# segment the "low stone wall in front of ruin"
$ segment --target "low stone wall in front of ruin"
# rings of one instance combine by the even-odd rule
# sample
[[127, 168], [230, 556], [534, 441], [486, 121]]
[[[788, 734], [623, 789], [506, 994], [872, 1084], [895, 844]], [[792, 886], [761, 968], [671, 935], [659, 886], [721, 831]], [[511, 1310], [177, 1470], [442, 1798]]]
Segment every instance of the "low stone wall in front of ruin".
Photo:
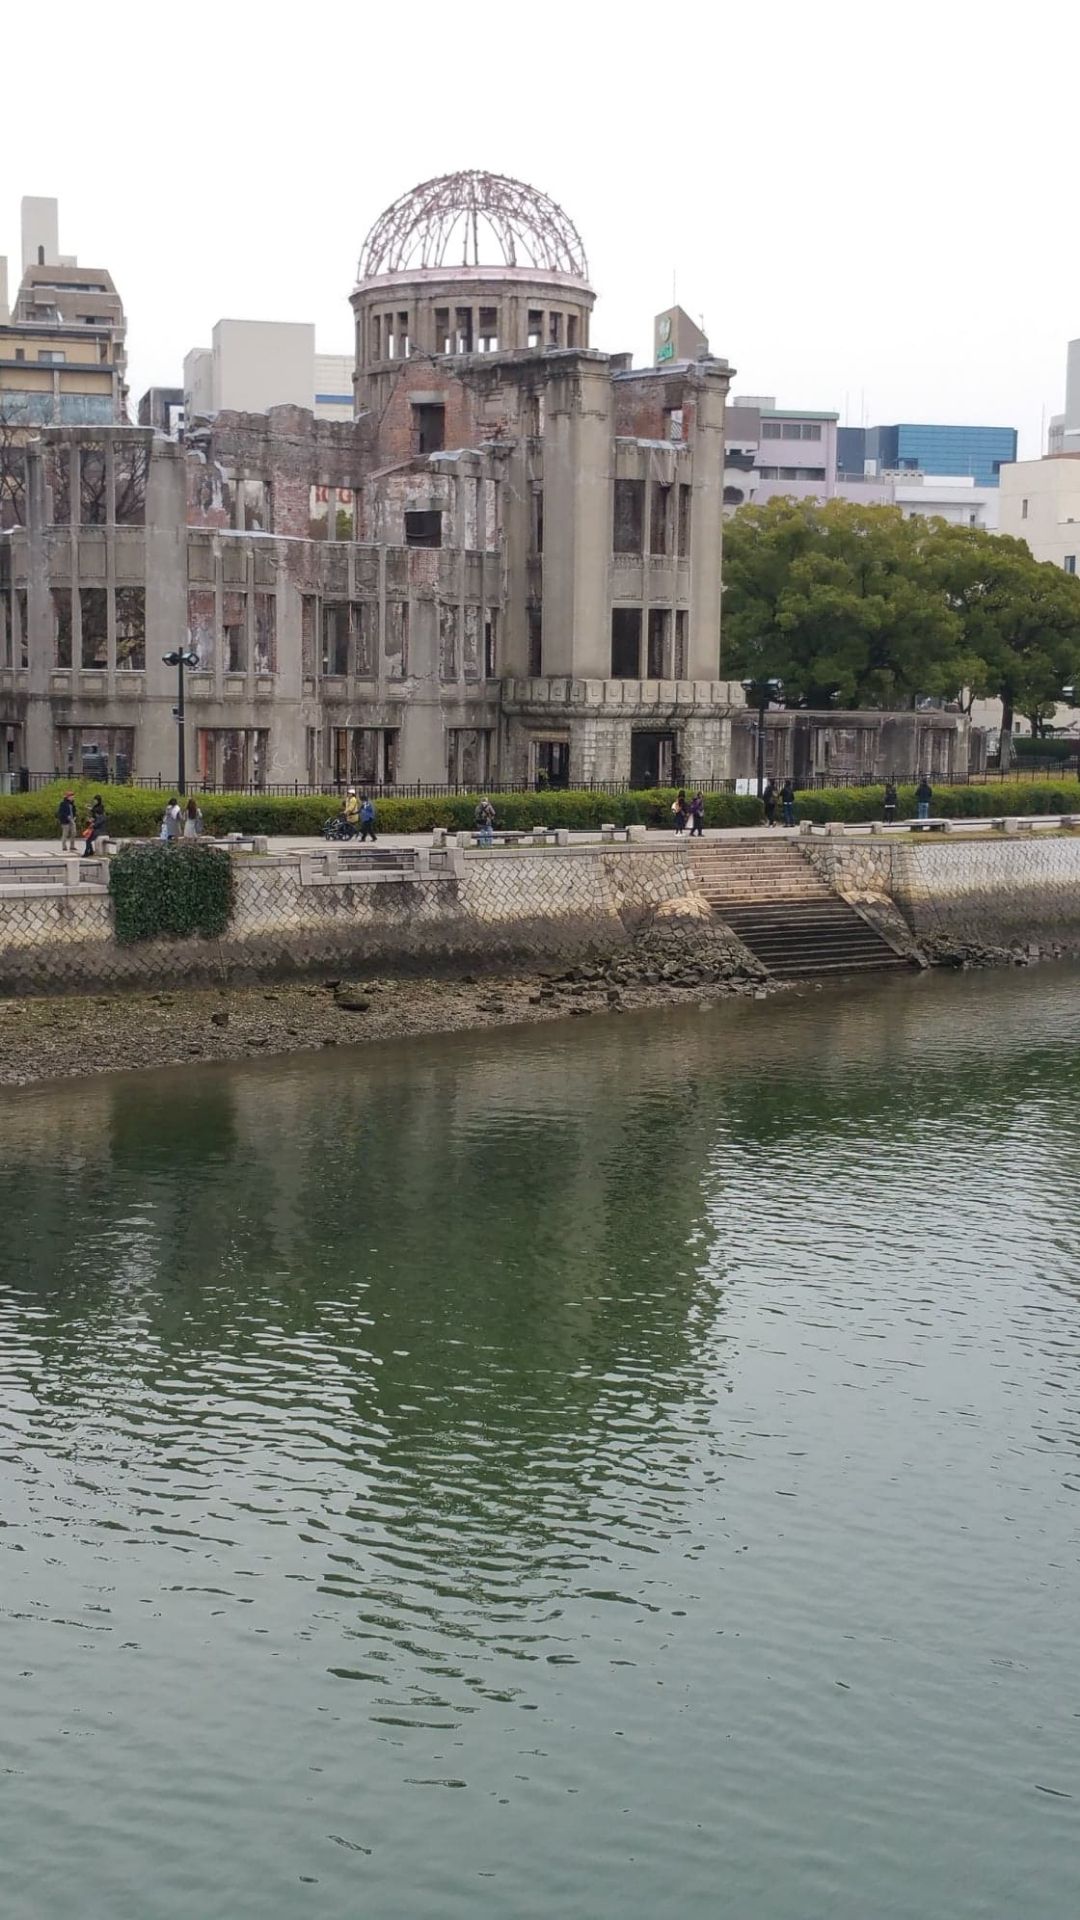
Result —
[[645, 928], [707, 922], [708, 912], [691, 875], [686, 846], [620, 846], [405, 853], [398, 867], [349, 866], [333, 852], [237, 859], [235, 905], [229, 932], [220, 940], [192, 939], [119, 946], [115, 940], [105, 861], [98, 862], [93, 882], [79, 864], [46, 863], [20, 885], [14, 863], [0, 872], [0, 993], [39, 993], [218, 982], [297, 975], [401, 969], [418, 972], [542, 963], [616, 950]]

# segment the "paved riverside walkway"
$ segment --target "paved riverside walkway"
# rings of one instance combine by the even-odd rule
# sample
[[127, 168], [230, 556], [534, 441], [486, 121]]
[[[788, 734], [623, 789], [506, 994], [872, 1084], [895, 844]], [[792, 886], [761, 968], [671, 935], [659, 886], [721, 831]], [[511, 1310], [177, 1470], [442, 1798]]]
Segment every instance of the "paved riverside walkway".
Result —
[[[798, 829], [770, 828], [765, 826], [705, 830], [702, 839], [707, 843], [762, 838], [777, 839], [798, 837]], [[307, 852], [333, 845], [360, 847], [359, 839], [347, 842], [328, 842], [321, 836], [300, 836], [285, 834], [268, 836], [270, 853]], [[40, 858], [50, 853], [57, 854], [61, 851], [59, 837], [47, 839], [0, 839], [0, 857], [23, 857]], [[378, 834], [376, 845], [392, 849], [431, 846], [432, 838], [430, 831], [410, 834], [398, 833]], [[652, 846], [694, 844], [689, 835], [676, 836], [671, 829], [646, 829], [646, 839], [632, 844]], [[570, 845], [598, 845], [600, 837], [598, 828], [585, 831], [570, 831]], [[617, 849], [627, 844], [620, 840], [611, 844]]]

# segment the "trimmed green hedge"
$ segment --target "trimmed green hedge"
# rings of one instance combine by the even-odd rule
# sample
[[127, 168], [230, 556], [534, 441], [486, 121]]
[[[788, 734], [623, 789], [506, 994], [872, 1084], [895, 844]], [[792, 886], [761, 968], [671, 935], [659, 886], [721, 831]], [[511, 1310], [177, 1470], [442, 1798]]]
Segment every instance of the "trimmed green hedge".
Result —
[[[498, 825], [512, 829], [540, 825], [595, 829], [608, 820], [620, 824], [672, 825], [671, 806], [674, 788], [612, 796], [591, 792], [550, 791], [543, 793], [492, 794]], [[284, 797], [237, 794], [199, 796], [207, 833], [241, 832], [266, 834], [317, 835], [339, 806], [335, 796]], [[168, 794], [126, 786], [102, 788], [84, 782], [71, 784], [82, 825], [94, 793], [102, 793], [110, 834], [119, 838], [150, 837], [157, 833]], [[479, 794], [427, 799], [386, 799], [376, 802], [378, 830], [397, 833], [428, 831], [434, 826], [472, 828]], [[68, 785], [60, 781], [36, 794], [0, 798], [0, 838], [61, 838], [55, 811]], [[764, 817], [757, 797], [721, 793], [706, 795], [706, 824], [712, 826], [754, 825]]]
[[1027, 736], [1014, 736], [1011, 741], [1011, 749], [1015, 758], [1030, 761], [1063, 762], [1076, 756], [1076, 742], [1070, 739]]
[[[952, 787], [932, 785], [931, 814], [942, 817], [979, 818], [1008, 815], [1080, 813], [1080, 781], [1052, 780], [1041, 781], [997, 782]], [[796, 816], [798, 820], [856, 822], [882, 819], [884, 803], [884, 786], [806, 791], [796, 795]], [[914, 818], [917, 811], [914, 785], [898, 786], [897, 819]]]
[[[614, 795], [590, 792], [559, 791], [492, 795], [498, 826], [524, 829], [534, 824], [593, 830], [605, 822], [671, 827], [672, 788]], [[334, 796], [283, 797], [233, 794], [199, 796], [207, 832], [318, 835], [326, 819], [338, 810]], [[1080, 812], [1080, 780], [1047, 779], [934, 788], [933, 812], [946, 816], [971, 817], [1012, 814]], [[130, 787], [99, 788], [89, 783], [74, 785], [81, 826], [94, 793], [102, 792], [110, 835], [121, 838], [156, 837], [168, 794]], [[433, 826], [472, 828], [478, 795], [427, 799], [387, 799], [377, 802], [377, 825], [381, 832], [403, 833], [429, 831]], [[61, 839], [55, 812], [66, 783], [59, 782], [33, 795], [0, 797], [0, 838]], [[797, 818], [817, 821], [865, 821], [882, 817], [883, 786], [808, 791], [797, 794]], [[755, 796], [706, 794], [705, 824], [711, 827], [751, 826], [763, 820], [761, 805]], [[899, 788], [898, 818], [913, 817], [916, 811], [913, 785]]]
[[107, 863], [117, 942], [124, 944], [164, 937], [219, 937], [227, 931], [234, 897], [234, 863], [227, 852], [193, 841], [168, 843], [154, 841], [144, 846], [124, 848]]

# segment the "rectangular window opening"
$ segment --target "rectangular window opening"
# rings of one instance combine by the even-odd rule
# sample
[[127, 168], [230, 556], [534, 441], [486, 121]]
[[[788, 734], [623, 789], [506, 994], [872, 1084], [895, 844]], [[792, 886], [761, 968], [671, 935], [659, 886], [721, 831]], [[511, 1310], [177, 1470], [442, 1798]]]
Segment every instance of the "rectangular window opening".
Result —
[[81, 665], [83, 669], [104, 670], [108, 663], [108, 589], [101, 587], [80, 589], [81, 641]]
[[528, 310], [527, 323], [527, 347], [535, 349], [540, 348], [542, 341], [542, 333], [544, 316], [542, 310]]
[[452, 350], [452, 342], [450, 328], [449, 308], [435, 308], [434, 318], [435, 330], [435, 351], [440, 354], [450, 354]]
[[409, 316], [407, 312], [399, 312], [397, 320], [398, 357], [404, 359], [410, 356]]
[[322, 608], [323, 648], [322, 669], [324, 676], [346, 677], [349, 671], [350, 620], [348, 602], [326, 602]]
[[493, 608], [488, 610], [484, 626], [484, 679], [489, 680], [496, 678], [497, 666], [497, 626], [498, 612]]
[[578, 319], [576, 315], [568, 315], [566, 323], [566, 343], [568, 348], [578, 348]]
[[480, 307], [478, 317], [478, 347], [481, 352], [493, 353], [499, 350], [498, 325], [498, 309], [493, 307]]
[[613, 548], [616, 553], [640, 554], [643, 549], [644, 482], [640, 480], [615, 479], [614, 488], [614, 509]]
[[677, 552], [679, 558], [687, 558], [689, 551], [691, 514], [691, 486], [687, 484], [679, 484], [678, 509]]
[[473, 350], [473, 315], [471, 307], [458, 307], [455, 312], [456, 353], [460, 355], [471, 354]]
[[669, 609], [651, 608], [648, 615], [647, 646], [647, 678], [654, 680], [667, 678], [668, 633], [670, 618]]
[[651, 489], [650, 539], [650, 555], [665, 556], [669, 553], [670, 531], [670, 486], [654, 482]]
[[117, 587], [115, 595], [116, 639], [116, 666], [119, 671], [144, 671], [146, 664], [146, 633], [145, 588], [136, 586]]
[[641, 677], [640, 668], [642, 616], [641, 608], [616, 608], [612, 610], [611, 677], [617, 679], [637, 679]]
[[54, 663], [58, 669], [71, 669], [73, 664], [72, 650], [73, 640], [71, 589], [53, 587], [52, 592], [54, 623]]
[[560, 312], [555, 311], [548, 314], [548, 342], [550, 347], [557, 349], [562, 346], [562, 331], [563, 317]]
[[527, 607], [528, 651], [528, 671], [530, 677], [541, 677], [543, 672], [542, 641], [542, 609], [533, 603]]
[[408, 547], [437, 548], [442, 547], [442, 512], [438, 510], [409, 510], [404, 514], [405, 542]]
[[413, 421], [417, 453], [423, 457], [443, 450], [445, 443], [445, 406], [438, 403], [413, 404]]

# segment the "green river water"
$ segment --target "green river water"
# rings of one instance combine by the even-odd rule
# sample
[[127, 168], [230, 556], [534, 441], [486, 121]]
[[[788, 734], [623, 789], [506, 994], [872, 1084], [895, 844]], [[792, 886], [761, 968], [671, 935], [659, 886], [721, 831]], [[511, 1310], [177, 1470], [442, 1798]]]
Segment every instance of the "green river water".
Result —
[[0, 1908], [5, 1920], [553, 1920], [1075, 1920], [1080, 1893], [1080, 971], [887, 980], [784, 999], [61, 1086], [6, 1095], [0, 1273]]

